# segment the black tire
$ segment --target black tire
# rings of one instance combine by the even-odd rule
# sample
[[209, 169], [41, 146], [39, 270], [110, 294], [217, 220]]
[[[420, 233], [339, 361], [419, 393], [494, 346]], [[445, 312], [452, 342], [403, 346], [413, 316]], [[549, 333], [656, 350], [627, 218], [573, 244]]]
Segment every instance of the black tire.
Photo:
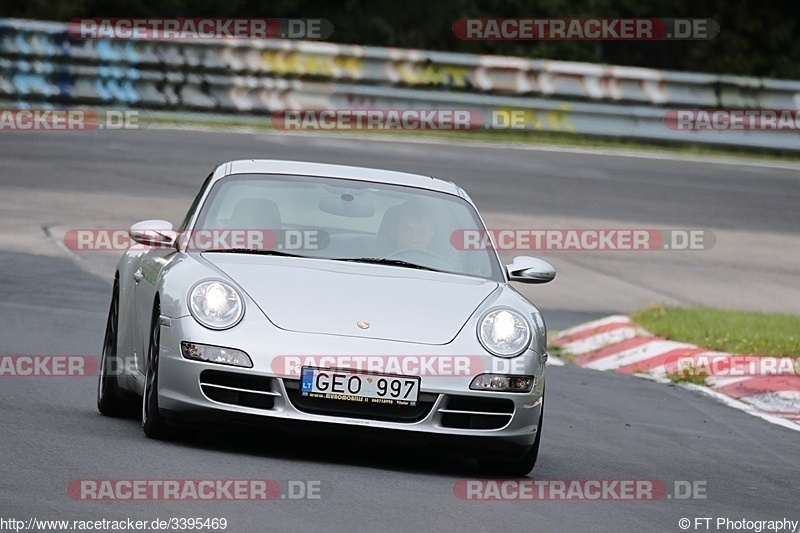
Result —
[[131, 403], [120, 389], [117, 379], [117, 372], [119, 368], [117, 352], [117, 342], [119, 311], [119, 291], [118, 282], [115, 281], [112, 295], [112, 299], [109, 311], [101, 356], [97, 392], [97, 407], [100, 413], [107, 416], [124, 416], [131, 413]]
[[502, 459], [486, 458], [482, 457], [478, 459], [478, 464], [481, 471], [487, 474], [514, 477], [523, 477], [528, 475], [533, 469], [536, 463], [540, 446], [543, 419], [544, 405], [544, 398], [542, 398], [542, 403], [536, 436], [534, 442], [529, 449], [515, 459]]
[[169, 437], [170, 430], [160, 412], [158, 401], [158, 382], [159, 366], [160, 326], [159, 322], [160, 312], [160, 305], [156, 302], [151, 323], [151, 327], [144, 387], [142, 398], [142, 427], [147, 437], [155, 439], [164, 439]]

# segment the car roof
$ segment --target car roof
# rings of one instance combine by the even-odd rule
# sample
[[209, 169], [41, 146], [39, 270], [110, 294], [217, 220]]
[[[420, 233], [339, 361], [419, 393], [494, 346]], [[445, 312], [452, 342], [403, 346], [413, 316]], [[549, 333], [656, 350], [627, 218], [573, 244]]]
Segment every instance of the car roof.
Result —
[[230, 175], [237, 174], [273, 174], [343, 178], [362, 181], [383, 183], [420, 188], [451, 194], [465, 198], [464, 192], [459, 187], [452, 183], [432, 177], [402, 172], [351, 166], [283, 160], [260, 160], [250, 159], [231, 161], [221, 165], [215, 170], [214, 180]]

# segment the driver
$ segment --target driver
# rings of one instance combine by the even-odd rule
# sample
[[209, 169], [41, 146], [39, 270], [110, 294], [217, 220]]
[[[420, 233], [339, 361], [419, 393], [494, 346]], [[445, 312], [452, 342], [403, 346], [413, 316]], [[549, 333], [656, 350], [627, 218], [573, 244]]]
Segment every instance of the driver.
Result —
[[415, 206], [404, 210], [400, 213], [396, 222], [390, 229], [390, 234], [393, 242], [396, 249], [417, 248], [430, 249], [432, 244], [434, 233], [434, 224], [428, 212], [423, 208]]

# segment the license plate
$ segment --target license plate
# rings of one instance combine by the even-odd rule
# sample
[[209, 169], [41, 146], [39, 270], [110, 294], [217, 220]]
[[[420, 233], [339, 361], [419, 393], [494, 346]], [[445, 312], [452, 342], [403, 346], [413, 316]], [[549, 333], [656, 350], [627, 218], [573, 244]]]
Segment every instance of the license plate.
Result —
[[392, 405], [415, 406], [418, 399], [421, 379], [419, 376], [407, 376], [376, 374], [372, 374], [340, 369], [329, 369], [303, 366], [301, 373], [301, 394], [308, 397], [377, 404]]

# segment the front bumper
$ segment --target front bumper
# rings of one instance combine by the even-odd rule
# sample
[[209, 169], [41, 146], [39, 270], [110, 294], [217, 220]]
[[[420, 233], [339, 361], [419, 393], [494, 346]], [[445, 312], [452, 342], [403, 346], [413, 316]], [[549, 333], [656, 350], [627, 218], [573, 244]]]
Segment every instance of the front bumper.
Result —
[[[514, 360], [503, 360], [487, 354], [477, 342], [455, 341], [447, 345], [434, 346], [384, 340], [290, 332], [252, 321], [245, 321], [228, 331], [213, 331], [203, 328], [190, 317], [165, 320], [162, 324], [159, 377], [159, 405], [165, 417], [174, 423], [223, 422], [292, 427], [310, 426], [328, 430], [349, 432], [359, 427], [395, 434], [401, 432], [421, 438], [448, 441], [470, 447], [503, 449], [524, 447], [532, 445], [538, 430], [544, 386], [544, 365], [539, 354], [529, 351]], [[468, 369], [422, 376], [420, 397], [415, 408], [368, 406], [334, 400], [311, 400], [299, 394], [299, 377], [289, 371], [286, 359], [306, 361], [310, 354], [338, 357], [372, 356], [406, 358], [433, 357], [451, 358], [469, 357]], [[255, 366], [249, 369], [185, 359], [181, 354], [181, 340], [245, 350]], [[468, 388], [475, 375], [504, 369], [508, 373], [538, 376], [530, 393], [473, 391]], [[515, 361], [515, 368], [510, 372], [509, 361]]]

